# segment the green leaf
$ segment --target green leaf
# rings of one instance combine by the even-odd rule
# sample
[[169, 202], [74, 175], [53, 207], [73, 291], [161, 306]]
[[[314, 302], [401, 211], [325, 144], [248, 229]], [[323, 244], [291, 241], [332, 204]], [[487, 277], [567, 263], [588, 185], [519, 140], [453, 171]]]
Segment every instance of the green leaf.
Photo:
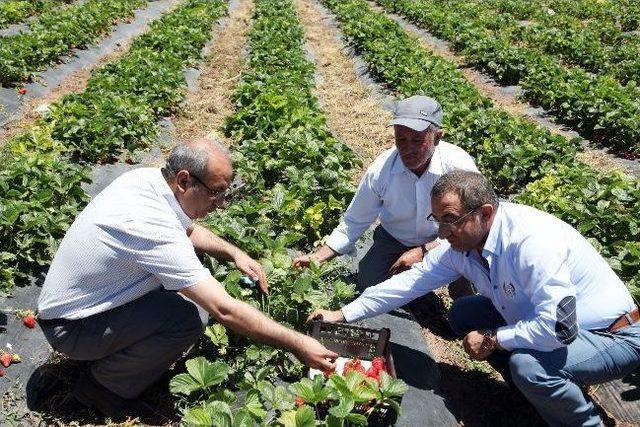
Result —
[[338, 418], [344, 418], [353, 410], [355, 403], [353, 398], [349, 396], [341, 396], [340, 400], [338, 405], [329, 408], [329, 413]]
[[314, 427], [316, 418], [315, 417], [315, 413], [313, 409], [307, 405], [303, 405], [297, 409], [295, 416], [295, 427]]
[[186, 367], [188, 372], [201, 386], [201, 387], [206, 389], [212, 386], [220, 383], [227, 379], [229, 368], [224, 362], [218, 361], [212, 363], [208, 361], [203, 357], [197, 357], [186, 361]]
[[188, 395], [197, 390], [201, 390], [201, 384], [195, 380], [192, 376], [186, 373], [183, 373], [178, 375], [171, 379], [170, 384], [170, 389], [171, 393], [176, 394], [183, 394]]
[[246, 410], [252, 415], [262, 421], [266, 415], [266, 411], [264, 407], [259, 398], [260, 392], [254, 389], [248, 392], [246, 396], [245, 405]]

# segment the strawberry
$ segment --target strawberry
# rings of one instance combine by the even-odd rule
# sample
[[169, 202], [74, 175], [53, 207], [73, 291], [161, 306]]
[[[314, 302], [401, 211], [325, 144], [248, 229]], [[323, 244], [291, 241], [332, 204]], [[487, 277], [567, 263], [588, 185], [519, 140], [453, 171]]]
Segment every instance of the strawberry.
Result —
[[12, 362], [12, 357], [13, 357], [11, 353], [4, 353], [0, 355], [0, 364], [2, 364], [5, 368], [9, 367]]
[[33, 314], [29, 313], [22, 318], [23, 323], [26, 327], [31, 329], [35, 328], [36, 324], [36, 322], [35, 318]]
[[380, 371], [374, 366], [372, 365], [365, 373], [366, 376], [374, 379], [378, 381], [379, 381], [379, 375]]
[[14, 363], [20, 363], [21, 361], [21, 357], [17, 354], [13, 353], [15, 354], [12, 354], [12, 358], [11, 362]]
[[299, 407], [305, 404], [305, 402], [303, 398], [299, 396], [298, 395], [295, 399], [295, 404], [298, 408]]
[[386, 371], [386, 362], [384, 358], [385, 357], [375, 357], [372, 361], [372, 367], [373, 367], [378, 371], [382, 371], [382, 370]]
[[4, 370], [2, 369], [0, 369], [0, 377], [4, 376]]
[[326, 369], [328, 370], [323, 370], [323, 374], [325, 378], [325, 379], [330, 377], [330, 376], [336, 372], [335, 369]]
[[25, 95], [27, 93], [27, 89], [25, 88], [20, 88], [18, 91], [19, 94], [21, 95]]

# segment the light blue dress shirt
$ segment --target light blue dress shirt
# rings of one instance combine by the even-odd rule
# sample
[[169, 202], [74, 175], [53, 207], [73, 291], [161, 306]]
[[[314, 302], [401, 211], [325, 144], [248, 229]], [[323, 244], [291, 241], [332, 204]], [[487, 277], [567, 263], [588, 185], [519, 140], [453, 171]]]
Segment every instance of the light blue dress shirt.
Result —
[[464, 150], [441, 140], [433, 155], [427, 170], [419, 177], [405, 167], [395, 147], [386, 151], [376, 158], [365, 173], [353, 198], [341, 222], [326, 240], [326, 244], [341, 255], [352, 252], [359, 237], [379, 218], [382, 227], [392, 236], [406, 246], [418, 246], [435, 239], [438, 231], [437, 226], [426, 218], [431, 213], [430, 190], [441, 175], [455, 169], [477, 171], [474, 161]]
[[[388, 312], [462, 276], [473, 283], [478, 293], [490, 299], [508, 324], [497, 331], [498, 342], [505, 349], [527, 348], [548, 351], [564, 346], [574, 338], [579, 328], [591, 330], [606, 328], [616, 319], [636, 306], [626, 287], [592, 245], [572, 227], [553, 216], [528, 206], [501, 202], [495, 217], [481, 255], [477, 251], [461, 252], [455, 250], [446, 242], [429, 252], [424, 261], [376, 286], [366, 289], [360, 297], [342, 309], [345, 319], [350, 322]], [[479, 256], [484, 257], [489, 265], [487, 269]]]

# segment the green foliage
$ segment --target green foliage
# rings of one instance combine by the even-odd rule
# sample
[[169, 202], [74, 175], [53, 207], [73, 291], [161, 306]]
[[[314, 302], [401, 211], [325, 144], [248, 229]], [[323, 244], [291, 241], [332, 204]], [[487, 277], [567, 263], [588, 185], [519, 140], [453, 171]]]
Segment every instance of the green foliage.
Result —
[[66, 3], [70, 3], [74, 0], [6, 0], [0, 3], [0, 28], [3, 28], [11, 24], [19, 23], [28, 17], [50, 9], [56, 6]]
[[42, 13], [38, 18], [29, 24], [30, 31], [0, 38], [0, 84], [11, 84], [30, 79], [36, 71], [52, 63], [75, 47], [84, 47], [98, 40], [115, 22], [132, 16], [137, 8], [145, 4], [146, 0], [115, 0], [109, 1], [89, 0], [80, 4], [61, 10], [53, 10]]
[[629, 286], [636, 297], [640, 297], [637, 286], [640, 281], [640, 253], [638, 249], [640, 245], [640, 183], [635, 179], [618, 172], [606, 173], [598, 173], [584, 165], [572, 167], [561, 167], [539, 180], [529, 185], [515, 200], [521, 203], [528, 204], [555, 215], [576, 228], [582, 234], [590, 238], [595, 247], [602, 253], [616, 272]]
[[57, 240], [63, 236], [68, 227], [88, 198], [80, 186], [89, 180], [89, 170], [70, 163], [59, 143], [51, 138], [50, 129], [46, 128], [35, 128], [30, 132], [13, 139], [0, 153], [0, 236], [0, 290], [8, 291], [16, 281], [23, 281], [31, 271], [38, 270], [49, 262], [55, 250]]
[[[462, 1], [440, 1], [378, 0], [385, 7], [405, 16], [412, 22], [451, 42], [454, 48], [462, 53], [470, 63], [487, 72], [504, 84], [520, 84], [525, 90], [524, 97], [554, 114], [563, 122], [602, 144], [612, 147], [628, 156], [640, 155], [640, 106], [636, 84], [640, 62], [636, 39], [597, 24], [592, 24], [586, 27], [574, 22], [571, 28], [563, 30], [554, 27], [549, 18], [539, 24], [524, 27], [512, 16], [485, 8], [482, 4]], [[607, 71], [602, 74], [593, 74], [582, 68], [567, 68], [553, 55], [562, 54], [565, 61], [569, 55], [574, 62], [593, 71]], [[605, 47], [610, 45], [621, 46], [615, 52]], [[568, 24], [566, 19], [556, 25]], [[599, 39], [605, 39], [604, 45], [600, 45]]]

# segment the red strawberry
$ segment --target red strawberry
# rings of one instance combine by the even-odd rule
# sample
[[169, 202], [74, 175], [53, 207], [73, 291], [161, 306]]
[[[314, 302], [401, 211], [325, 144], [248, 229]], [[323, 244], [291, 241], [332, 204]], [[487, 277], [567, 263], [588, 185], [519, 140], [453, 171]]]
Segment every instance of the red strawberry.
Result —
[[0, 377], [4, 376], [4, 370], [2, 369], [0, 369]]
[[298, 395], [295, 399], [295, 404], [298, 408], [299, 407], [305, 404], [305, 402], [303, 398], [299, 396]]
[[24, 325], [29, 328], [31, 329], [35, 328], [36, 324], [36, 322], [35, 318], [33, 314], [26, 314], [28, 315], [24, 316], [22, 320]]
[[335, 369], [326, 369], [328, 370], [323, 370], [323, 374], [325, 378], [325, 379], [330, 377], [330, 376], [336, 372]]
[[2, 353], [4, 354], [0, 355], [0, 364], [2, 364], [5, 368], [9, 367], [12, 362], [12, 357], [13, 357], [11, 353]]
[[21, 95], [25, 95], [27, 93], [27, 89], [25, 88], [20, 88], [18, 91], [19, 94]]
[[385, 357], [375, 357], [372, 361], [372, 367], [374, 367], [377, 371], [381, 371], [382, 370], [386, 371], [386, 362], [384, 358]]

